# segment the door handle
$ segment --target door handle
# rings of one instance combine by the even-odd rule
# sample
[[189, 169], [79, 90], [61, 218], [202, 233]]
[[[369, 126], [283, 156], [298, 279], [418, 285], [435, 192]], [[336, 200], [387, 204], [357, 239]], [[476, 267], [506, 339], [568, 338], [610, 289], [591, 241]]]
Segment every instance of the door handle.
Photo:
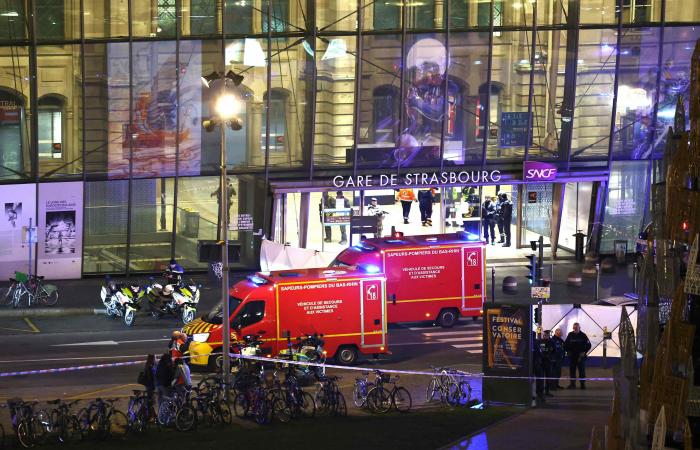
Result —
[[392, 304], [395, 305], [396, 305], [396, 294], [392, 294], [391, 296]]

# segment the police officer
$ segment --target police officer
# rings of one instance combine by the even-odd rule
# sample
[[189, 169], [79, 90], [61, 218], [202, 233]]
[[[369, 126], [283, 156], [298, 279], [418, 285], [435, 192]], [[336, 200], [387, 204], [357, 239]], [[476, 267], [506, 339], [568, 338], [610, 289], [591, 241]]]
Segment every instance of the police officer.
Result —
[[563, 387], [559, 385], [559, 380], [561, 376], [561, 368], [565, 355], [564, 344], [564, 340], [561, 338], [562, 332], [561, 328], [557, 328], [554, 333], [554, 336], [551, 337], [551, 341], [554, 348], [554, 351], [552, 355], [552, 365], [551, 372], [550, 389], [560, 389]]
[[495, 234], [496, 210], [494, 202], [490, 198], [486, 198], [481, 208], [481, 217], [483, 229], [483, 235], [486, 242], [488, 244], [490, 239], [491, 244], [494, 245], [495, 243]]
[[567, 389], [576, 389], [575, 380], [577, 367], [580, 380], [580, 388], [585, 389], [585, 361], [587, 356], [587, 352], [591, 349], [591, 344], [586, 334], [581, 331], [579, 323], [573, 323], [573, 331], [569, 332], [565, 341], [564, 347], [569, 357], [570, 383]]
[[513, 211], [513, 204], [511, 200], [509, 200], [506, 193], [501, 193], [499, 196], [499, 206], [498, 210], [499, 220], [499, 232], [501, 235], [501, 241], [498, 243], [505, 241], [502, 247], [511, 247], [511, 227]]
[[538, 351], [540, 359], [541, 368], [540, 372], [541, 374], [537, 382], [538, 396], [542, 397], [542, 390], [544, 390], [544, 395], [549, 396], [553, 396], [550, 392], [550, 383], [548, 379], [551, 377], [552, 373], [551, 369], [552, 367], [552, 361], [555, 350], [554, 346], [550, 338], [550, 331], [548, 330], [543, 332], [542, 338], [537, 340]]

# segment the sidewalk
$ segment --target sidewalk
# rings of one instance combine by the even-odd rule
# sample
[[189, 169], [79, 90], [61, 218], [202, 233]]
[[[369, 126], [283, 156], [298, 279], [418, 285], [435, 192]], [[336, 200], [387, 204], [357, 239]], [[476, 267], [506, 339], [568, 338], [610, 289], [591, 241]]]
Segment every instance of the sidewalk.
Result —
[[[58, 286], [60, 295], [58, 304], [52, 308], [38, 308], [14, 310], [10, 308], [0, 308], [0, 317], [28, 317], [85, 314], [95, 314], [95, 308], [99, 314], [103, 306], [99, 296], [101, 287], [104, 283], [104, 278], [85, 278], [87, 279], [50, 281]], [[486, 276], [486, 301], [492, 301], [491, 274], [491, 267], [494, 266], [496, 273], [495, 297], [497, 303], [531, 304], [530, 289], [526, 276], [528, 271], [525, 267], [527, 262], [524, 258], [522, 262], [496, 262], [492, 265], [487, 263]], [[583, 264], [568, 260], [555, 261], [553, 278], [548, 260], [545, 263], [544, 276], [552, 279], [550, 303], [593, 303], [595, 295], [595, 277], [583, 277], [583, 287], [571, 287], [566, 284], [569, 272], [581, 272]], [[620, 295], [632, 291], [632, 265], [618, 267], [614, 274], [601, 274], [600, 293], [601, 298]], [[220, 301], [220, 282], [210, 280], [206, 274], [194, 274], [185, 278], [202, 285], [202, 291], [199, 309], [207, 311]], [[502, 291], [503, 279], [507, 276], [514, 276], [518, 283], [517, 294], [507, 294]], [[229, 280], [232, 285], [241, 280], [248, 274], [244, 272], [232, 272]], [[149, 282], [147, 275], [137, 275], [130, 278], [140, 281], [143, 286]], [[0, 282], [0, 287], [6, 287], [8, 282]], [[115, 277], [116, 282], [124, 281]]]
[[[555, 397], [548, 397], [545, 406], [527, 409], [522, 413], [513, 416], [465, 438], [446, 446], [442, 450], [507, 450], [511, 449], [528, 450], [556, 449], [561, 450], [584, 450], [588, 448], [592, 427], [596, 427], [599, 438], [603, 436], [604, 428], [611, 410], [614, 387], [612, 381], [587, 382], [587, 390], [563, 390], [553, 391]], [[588, 377], [612, 377], [612, 369], [590, 368], [587, 372]]]

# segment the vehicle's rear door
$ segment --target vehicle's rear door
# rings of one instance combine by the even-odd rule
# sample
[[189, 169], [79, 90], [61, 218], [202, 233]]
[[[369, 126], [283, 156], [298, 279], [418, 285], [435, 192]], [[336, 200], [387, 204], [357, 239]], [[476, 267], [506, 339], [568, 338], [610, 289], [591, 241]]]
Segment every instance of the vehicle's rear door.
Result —
[[386, 320], [385, 313], [385, 297], [384, 280], [380, 278], [362, 280], [360, 284], [361, 308], [361, 346], [364, 348], [385, 346], [385, 341]]

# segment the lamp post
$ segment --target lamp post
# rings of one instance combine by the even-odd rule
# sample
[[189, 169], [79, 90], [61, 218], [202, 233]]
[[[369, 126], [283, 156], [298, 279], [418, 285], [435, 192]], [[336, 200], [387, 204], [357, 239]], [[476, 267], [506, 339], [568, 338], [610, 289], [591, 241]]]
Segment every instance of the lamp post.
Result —
[[223, 337], [222, 350], [223, 363], [222, 368], [225, 384], [230, 382], [230, 358], [229, 354], [231, 343], [229, 289], [228, 229], [229, 217], [228, 193], [225, 132], [225, 127], [228, 126], [235, 131], [242, 129], [242, 120], [237, 116], [240, 106], [240, 98], [226, 91], [226, 85], [230, 81], [236, 86], [240, 85], [243, 80], [243, 76], [230, 72], [223, 76], [216, 72], [201, 78], [207, 88], [214, 80], [223, 79], [221, 94], [216, 100], [214, 106], [217, 118], [203, 121], [203, 125], [206, 131], [211, 132], [218, 124], [220, 131], [220, 176], [219, 197], [220, 217], [219, 230], [221, 250], [222, 274], [221, 292]]

